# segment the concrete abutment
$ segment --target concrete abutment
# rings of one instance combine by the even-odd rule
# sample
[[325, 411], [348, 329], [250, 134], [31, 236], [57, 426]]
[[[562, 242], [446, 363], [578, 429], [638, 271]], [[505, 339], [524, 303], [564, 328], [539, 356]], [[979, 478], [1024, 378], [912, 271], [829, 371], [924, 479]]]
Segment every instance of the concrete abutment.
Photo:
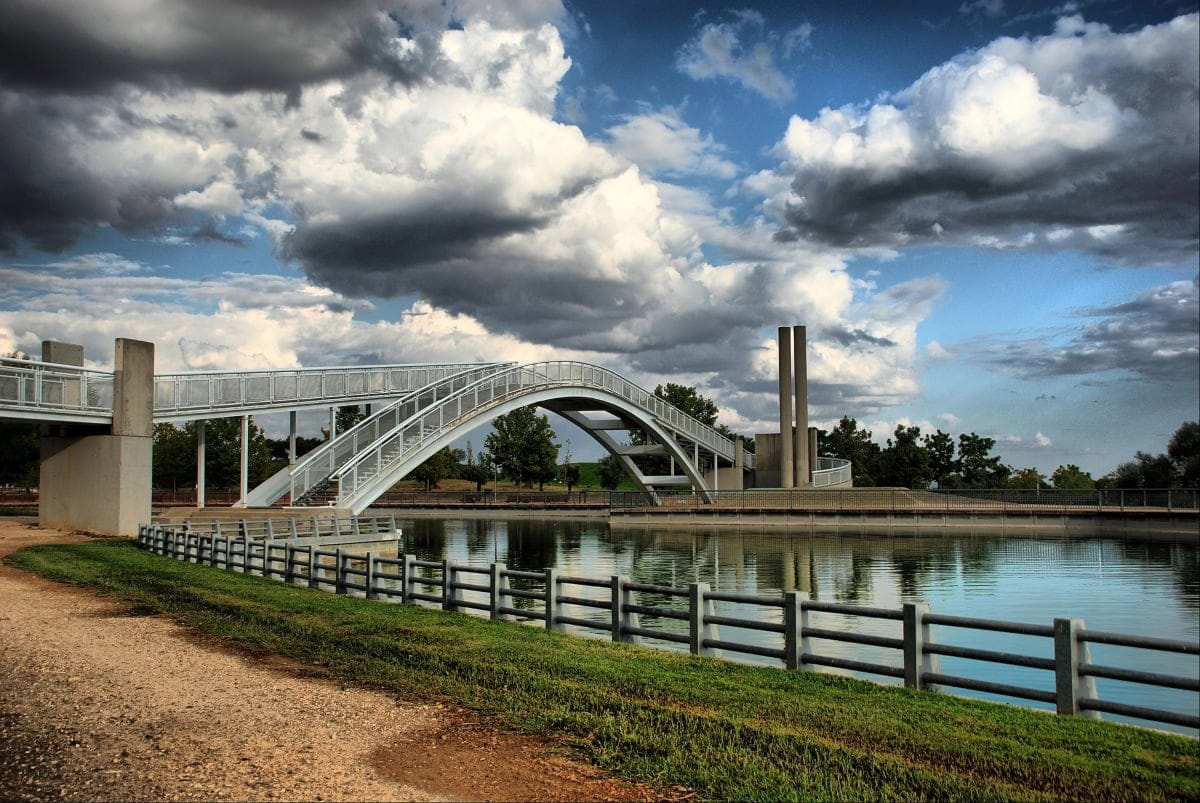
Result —
[[[151, 520], [154, 364], [154, 344], [119, 337], [115, 344], [112, 426], [57, 424], [44, 425], [41, 444], [39, 526], [136, 538], [139, 524]], [[83, 346], [47, 341], [43, 343], [43, 362], [83, 367]]]

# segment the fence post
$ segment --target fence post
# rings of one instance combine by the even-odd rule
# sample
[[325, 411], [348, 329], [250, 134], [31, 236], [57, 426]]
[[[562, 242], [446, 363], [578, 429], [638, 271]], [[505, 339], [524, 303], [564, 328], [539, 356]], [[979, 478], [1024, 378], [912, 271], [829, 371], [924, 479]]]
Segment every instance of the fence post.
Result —
[[297, 527], [297, 522], [294, 516], [289, 519], [290, 538], [295, 540], [298, 536]]
[[344, 548], [339, 546], [335, 551], [334, 573], [335, 593], [340, 595], [347, 594], [347, 589], [345, 583], [346, 577], [344, 571], [344, 559], [345, 557]]
[[642, 644], [641, 636], [628, 634], [629, 629], [640, 629], [640, 617], [638, 613], [629, 609], [633, 604], [632, 591], [629, 587], [628, 580], [622, 586], [622, 623], [623, 633], [622, 640], [627, 643]]
[[1055, 618], [1054, 623], [1055, 682], [1057, 714], [1080, 715], [1099, 720], [1099, 712], [1081, 710], [1079, 703], [1083, 698], [1096, 699], [1095, 678], [1079, 674], [1080, 665], [1090, 663], [1090, 652], [1086, 643], [1079, 640], [1079, 634], [1084, 628], [1084, 620], [1076, 618]]
[[365, 556], [366, 564], [366, 578], [365, 582], [366, 588], [366, 599], [373, 600], [379, 599], [379, 594], [375, 588], [376, 584], [376, 557], [372, 552], [368, 551]]
[[612, 623], [612, 640], [627, 643], [640, 643], [640, 638], [629, 632], [631, 628], [640, 628], [640, 620], [638, 614], [629, 610], [629, 606], [633, 604], [632, 592], [628, 578], [621, 576], [615, 575], [611, 577]]
[[451, 559], [444, 559], [443, 564], [442, 587], [442, 609], [448, 611], [457, 611], [457, 590], [455, 587], [457, 579], [457, 571], [456, 562]]
[[714, 657], [720, 657], [720, 650], [705, 646], [705, 640], [715, 640], [719, 638], [719, 631], [717, 626], [708, 622], [708, 617], [716, 614], [713, 603], [707, 596], [710, 590], [709, 583], [689, 583], [690, 650], [692, 654]]
[[489, 616], [492, 621], [501, 621], [506, 618], [500, 611], [506, 597], [505, 593], [508, 589], [507, 577], [504, 573], [506, 569], [506, 565], [502, 563], [492, 563], [490, 568], [489, 585]]
[[561, 630], [561, 626], [557, 621], [561, 611], [558, 601], [558, 580], [559, 572], [555, 567], [545, 568], [544, 578], [545, 590], [545, 627], [549, 630]]
[[804, 621], [803, 604], [809, 600], [808, 592], [792, 590], [784, 593], [783, 615], [785, 630], [784, 635], [785, 667], [790, 670], [798, 670], [802, 668], [803, 625]]
[[624, 578], [618, 575], [610, 575], [610, 624], [611, 640], [615, 642], [621, 642], [621, 632], [623, 621], [623, 604], [624, 600], [621, 592]]
[[935, 673], [939, 670], [937, 656], [926, 652], [924, 647], [933, 641], [931, 626], [924, 621], [930, 610], [928, 603], [907, 603], [902, 606], [904, 679], [905, 687], [920, 690], [933, 690], [934, 686], [925, 682], [924, 677], [925, 673]]
[[295, 545], [290, 541], [284, 543], [285, 555], [284, 582], [288, 584], [294, 583], [295, 576], [293, 566], [295, 555]]
[[317, 554], [317, 546], [315, 542], [308, 545], [308, 586], [311, 588], [319, 588], [320, 562]]
[[412, 595], [415, 590], [415, 579], [416, 571], [414, 563], [416, 559], [416, 555], [406, 553], [402, 555], [403, 563], [402, 602], [407, 603], [412, 603]]

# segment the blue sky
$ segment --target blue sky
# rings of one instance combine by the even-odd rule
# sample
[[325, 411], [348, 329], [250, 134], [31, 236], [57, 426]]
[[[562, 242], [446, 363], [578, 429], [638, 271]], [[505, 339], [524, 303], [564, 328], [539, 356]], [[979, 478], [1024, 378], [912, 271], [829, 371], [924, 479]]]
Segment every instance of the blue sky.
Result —
[[[93, 365], [107, 366], [115, 336], [154, 340], [159, 370], [473, 360], [580, 359], [614, 368], [650, 388], [669, 381], [693, 385], [720, 404], [722, 423], [747, 434], [775, 428], [775, 327], [808, 325], [812, 423], [826, 428], [848, 414], [884, 441], [899, 423], [992, 436], [1005, 463], [1044, 471], [1072, 462], [1099, 476], [1140, 450], [1160, 452], [1176, 427], [1198, 417], [1199, 19], [1195, 2], [741, 3], [435, 0], [326, 2], [93, 0], [0, 0], [0, 352], [37, 353], [43, 338], [83, 343]], [[583, 435], [562, 426], [576, 460], [596, 456]]]

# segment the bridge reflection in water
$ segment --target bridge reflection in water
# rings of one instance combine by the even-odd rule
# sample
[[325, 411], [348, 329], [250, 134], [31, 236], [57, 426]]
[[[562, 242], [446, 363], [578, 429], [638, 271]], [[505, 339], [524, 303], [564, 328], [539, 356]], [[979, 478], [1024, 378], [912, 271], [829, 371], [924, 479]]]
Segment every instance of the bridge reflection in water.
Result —
[[[905, 602], [927, 602], [935, 613], [1044, 624], [1056, 617], [1081, 617], [1090, 629], [1197, 642], [1200, 638], [1200, 551], [1194, 538], [1171, 541], [959, 531], [935, 535], [796, 531], [720, 528], [669, 529], [659, 528], [616, 529], [601, 521], [403, 519], [397, 519], [405, 534], [402, 550], [429, 561], [452, 560], [477, 567], [500, 561], [512, 569], [535, 571], [555, 566], [565, 575], [592, 577], [622, 575], [639, 584], [679, 587], [698, 581], [726, 593], [771, 594], [794, 590], [807, 592], [813, 600], [898, 609]], [[1195, 693], [1098, 678], [1098, 690], [1137, 705], [1194, 714]], [[1035, 654], [1032, 638], [1012, 633], [953, 632], [954, 644], [1017, 654]], [[1031, 687], [1046, 686], [1045, 672], [1030, 668], [973, 662], [971, 674], [995, 682]], [[887, 664], [895, 658], [893, 651], [861, 645], [822, 642], [821, 653]], [[1151, 671], [1195, 677], [1196, 657], [1164, 654]], [[746, 605], [723, 611], [717, 602], [718, 613], [767, 621], [780, 621], [780, 609]], [[1123, 648], [1093, 643], [1091, 656], [1096, 663], [1121, 663]], [[852, 624], [864, 635], [894, 636], [888, 623], [864, 618]], [[686, 621], [643, 618], [642, 627], [684, 633]], [[646, 595], [638, 603], [669, 608], [687, 603], [665, 595]], [[813, 627], [847, 627], [847, 619], [822, 621], [833, 614], [814, 614]], [[764, 647], [771, 634], [747, 631], [737, 635], [748, 643], [761, 636]], [[953, 674], [960, 659], [941, 657], [942, 671]], [[1013, 702], [987, 693], [956, 691], [967, 696]]]

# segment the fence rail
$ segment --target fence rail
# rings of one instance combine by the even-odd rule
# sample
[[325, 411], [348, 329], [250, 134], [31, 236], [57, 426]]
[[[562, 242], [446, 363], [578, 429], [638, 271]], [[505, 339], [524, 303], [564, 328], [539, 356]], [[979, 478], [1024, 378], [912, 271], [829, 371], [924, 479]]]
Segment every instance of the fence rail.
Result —
[[[477, 611], [497, 620], [535, 622], [548, 629], [599, 632], [617, 642], [685, 645], [692, 654], [721, 657], [726, 653], [770, 658], [795, 671], [826, 667], [903, 680], [905, 686], [916, 689], [956, 688], [1051, 704], [1058, 713], [1098, 718], [1103, 713], [1200, 730], [1197, 699], [1181, 712], [1098, 698], [1095, 678], [1111, 678], [1127, 684], [1175, 689], [1200, 695], [1200, 678], [1093, 663], [1088, 645], [1107, 644], [1138, 651], [1137, 664], [1152, 664], [1161, 652], [1200, 656], [1200, 643], [1087, 630], [1081, 619], [1057, 618], [1045, 625], [936, 614], [924, 603], [906, 603], [898, 610], [810, 600], [806, 592], [790, 591], [774, 596], [713, 591], [707, 583], [695, 582], [681, 588], [635, 583], [619, 575], [606, 579], [566, 576], [553, 567], [540, 571], [516, 571], [499, 562], [483, 567], [458, 565], [454, 560], [431, 561], [405, 553], [393, 558], [374, 554], [352, 555], [343, 548], [321, 549], [320, 544], [168, 527], [143, 524], [137, 542], [146, 549], [178, 559], [379, 600], [436, 605], [447, 611]], [[976, 630], [1039, 638], [1052, 657], [974, 648], [934, 640], [933, 626], [948, 630]], [[940, 671], [939, 655], [966, 661], [1013, 665], [1046, 673], [1044, 686], [1021, 686]], [[828, 653], [830, 642], [884, 649], [893, 657], [884, 663]], [[893, 629], [886, 633], [864, 633], [853, 627], [821, 626], [815, 616], [860, 619]], [[737, 616], [716, 609], [717, 603], [755, 608], [759, 616]], [[741, 631], [769, 634], [770, 644], [747, 642]], [[665, 599], [679, 600], [684, 609], [664, 607]]]

